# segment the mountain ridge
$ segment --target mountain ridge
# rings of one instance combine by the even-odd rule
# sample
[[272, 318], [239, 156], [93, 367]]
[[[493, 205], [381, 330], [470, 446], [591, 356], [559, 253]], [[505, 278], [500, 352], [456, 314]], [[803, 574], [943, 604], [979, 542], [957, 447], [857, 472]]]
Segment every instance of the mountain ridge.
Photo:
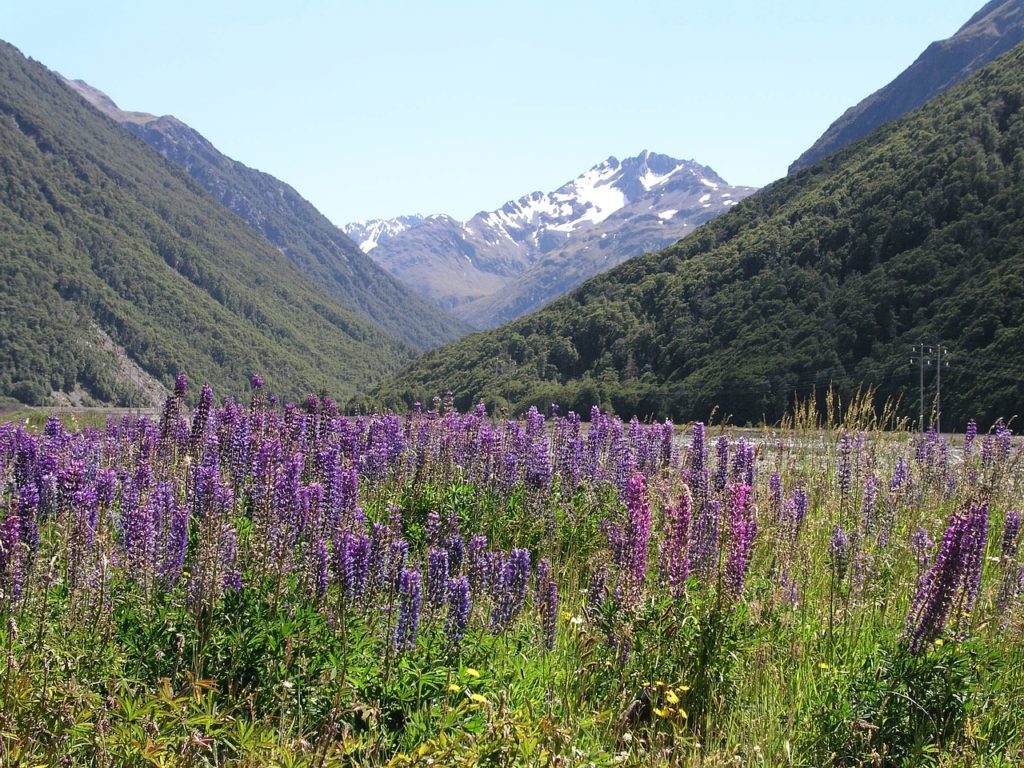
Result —
[[612, 156], [549, 193], [536, 191], [509, 201], [495, 211], [481, 211], [464, 223], [444, 214], [352, 223], [344, 228], [378, 263], [466, 321], [478, 327], [490, 327], [540, 306], [588, 277], [636, 255], [666, 246], [753, 192], [753, 188], [729, 185], [708, 166], [645, 150], [621, 161]]
[[931, 43], [911, 65], [892, 81], [845, 111], [810, 148], [792, 163], [789, 169], [790, 174], [863, 137], [882, 125], [921, 106], [930, 99], [961, 81], [971, 73], [1002, 55], [1024, 40], [1024, 0], [991, 0], [977, 12], [952, 37]]
[[273, 176], [250, 167], [221, 153], [212, 143], [192, 127], [170, 115], [159, 116], [121, 110], [109, 96], [84, 81], [64, 79], [66, 84], [94, 107], [146, 142], [166, 159], [183, 168], [222, 205], [232, 211], [298, 266], [306, 275], [340, 303], [363, 314], [384, 331], [421, 351], [469, 333], [470, 327], [426, 301], [363, 254], [355, 244], [291, 186]]

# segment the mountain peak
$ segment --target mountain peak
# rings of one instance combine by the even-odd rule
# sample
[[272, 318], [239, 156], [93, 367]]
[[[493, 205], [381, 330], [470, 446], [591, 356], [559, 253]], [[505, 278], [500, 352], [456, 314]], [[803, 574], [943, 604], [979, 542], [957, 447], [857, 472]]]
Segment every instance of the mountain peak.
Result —
[[551, 192], [534, 192], [508, 201], [494, 211], [481, 211], [464, 223], [442, 215], [355, 223], [343, 227], [380, 264], [426, 296], [479, 328], [489, 326], [532, 309], [587, 278], [628, 258], [674, 242], [755, 190], [745, 187], [730, 187], [714, 170], [690, 160], [681, 160], [645, 149], [638, 154], [621, 160], [612, 155]]

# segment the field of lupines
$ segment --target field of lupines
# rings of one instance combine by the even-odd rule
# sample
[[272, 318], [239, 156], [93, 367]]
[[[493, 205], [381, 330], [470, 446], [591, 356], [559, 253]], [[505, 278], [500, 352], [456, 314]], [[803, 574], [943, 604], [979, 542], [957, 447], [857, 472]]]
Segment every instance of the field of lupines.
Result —
[[0, 425], [0, 766], [356, 765], [1021, 765], [1024, 761], [1021, 524], [1021, 451], [1002, 421], [981, 435], [972, 423], [962, 441], [892, 429], [855, 405], [840, 423], [818, 424], [813, 405], [777, 429], [737, 437], [725, 428], [628, 423], [604, 414], [529, 413], [521, 422], [489, 418], [483, 407], [463, 415], [441, 400], [407, 415], [344, 416], [324, 397], [280, 407], [254, 375], [251, 402], [216, 404], [207, 386], [188, 415], [183, 375], [159, 419], [122, 418], [99, 429], [70, 430], [53, 417], [40, 435], [15, 424]]

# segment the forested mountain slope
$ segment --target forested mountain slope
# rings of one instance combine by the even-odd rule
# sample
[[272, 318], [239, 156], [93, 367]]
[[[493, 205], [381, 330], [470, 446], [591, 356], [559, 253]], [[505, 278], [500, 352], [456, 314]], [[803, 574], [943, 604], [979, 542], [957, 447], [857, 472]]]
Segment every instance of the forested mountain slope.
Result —
[[224, 155], [197, 131], [174, 117], [122, 111], [109, 97], [80, 80], [66, 80], [67, 84], [92, 104], [182, 168], [211, 195], [285, 254], [303, 273], [343, 305], [364, 314], [385, 331], [422, 351], [466, 335], [472, 328], [421, 297], [366, 256], [352, 240], [289, 185], [271, 175], [249, 167]]
[[739, 422], [780, 418], [795, 393], [805, 396], [833, 384], [847, 396], [860, 384], [878, 385], [880, 397], [902, 397], [905, 413], [916, 415], [917, 371], [909, 362], [911, 345], [922, 339], [947, 344], [953, 366], [942, 377], [944, 425], [953, 426], [971, 414], [983, 420], [1019, 412], [1024, 401], [1024, 71], [1024, 47], [1019, 47], [914, 113], [748, 199], [672, 247], [630, 261], [590, 281], [539, 312], [423, 356], [375, 392], [384, 401], [398, 403], [452, 390], [463, 407], [477, 397], [518, 407], [555, 402], [580, 410], [600, 402], [625, 413], [704, 419], [716, 405]]
[[58, 76], [5, 43], [0, 43], [0, 264], [4, 277], [0, 293], [0, 395], [31, 403], [59, 397], [136, 405], [155, 401], [179, 369], [227, 394], [244, 388], [250, 371], [261, 371], [272, 388], [295, 398], [321, 387], [343, 395], [368, 386], [412, 356], [411, 349], [382, 332], [368, 320], [335, 302], [306, 278], [278, 250], [219, 205], [185, 174], [66, 89]]

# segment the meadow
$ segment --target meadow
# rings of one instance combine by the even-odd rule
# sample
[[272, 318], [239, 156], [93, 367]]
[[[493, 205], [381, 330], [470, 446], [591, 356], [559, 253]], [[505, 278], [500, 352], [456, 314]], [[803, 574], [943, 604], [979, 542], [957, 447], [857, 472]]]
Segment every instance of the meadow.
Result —
[[282, 406], [254, 375], [250, 402], [222, 401], [204, 386], [189, 412], [187, 379], [182, 375], [159, 417], [124, 416], [76, 430], [51, 417], [38, 432], [18, 422], [0, 428], [0, 766], [340, 766], [517, 765], [1014, 766], [1024, 763], [1021, 524], [1022, 447], [1002, 420], [957, 438], [913, 432], [864, 404], [807, 403], [777, 427], [740, 434], [723, 425], [624, 422], [607, 413], [529, 412], [521, 419], [497, 418], [482, 406], [463, 414], [441, 398], [404, 414], [345, 415], [325, 396]]

